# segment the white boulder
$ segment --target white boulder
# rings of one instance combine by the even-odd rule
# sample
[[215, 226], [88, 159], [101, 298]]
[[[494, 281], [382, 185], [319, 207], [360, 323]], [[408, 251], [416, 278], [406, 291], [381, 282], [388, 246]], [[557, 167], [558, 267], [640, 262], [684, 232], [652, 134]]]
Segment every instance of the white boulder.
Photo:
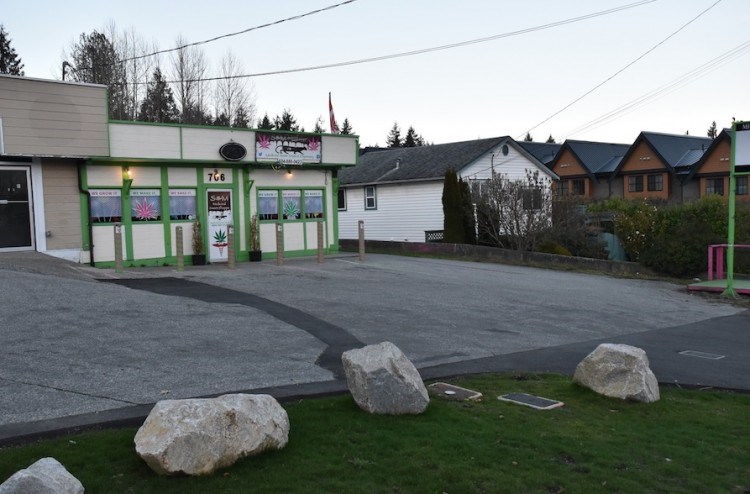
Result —
[[80, 481], [68, 472], [63, 465], [53, 458], [48, 457], [39, 460], [27, 468], [17, 472], [0, 485], [0, 494], [84, 494], [84, 488]]
[[576, 368], [573, 381], [587, 387], [600, 394], [610, 397], [649, 403], [658, 401], [660, 397], [658, 383], [655, 376], [649, 367], [649, 362], [644, 349], [622, 344], [601, 344], [596, 349], [580, 362]]
[[342, 354], [342, 360], [348, 387], [355, 401], [360, 408], [370, 413], [395, 415], [410, 414], [419, 414], [425, 411], [429, 403], [428, 392], [417, 370], [400, 349], [390, 342], [384, 342], [379, 344], [347, 351]]
[[287, 413], [271, 395], [230, 394], [211, 399], [165, 400], [157, 403], [135, 436], [136, 453], [157, 473], [165, 475], [185, 474], [190, 475], [210, 474], [217, 469], [231, 465], [241, 458], [259, 453], [265, 450], [282, 448], [288, 443], [289, 423]]

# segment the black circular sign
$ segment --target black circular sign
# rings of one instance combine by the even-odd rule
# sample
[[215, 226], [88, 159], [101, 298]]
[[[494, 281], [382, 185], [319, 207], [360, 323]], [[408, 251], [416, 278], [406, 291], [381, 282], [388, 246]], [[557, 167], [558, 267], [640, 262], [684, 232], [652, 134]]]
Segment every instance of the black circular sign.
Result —
[[239, 161], [243, 159], [247, 154], [247, 150], [242, 144], [234, 142], [230, 142], [221, 146], [219, 152], [222, 157], [223, 158], [228, 161]]

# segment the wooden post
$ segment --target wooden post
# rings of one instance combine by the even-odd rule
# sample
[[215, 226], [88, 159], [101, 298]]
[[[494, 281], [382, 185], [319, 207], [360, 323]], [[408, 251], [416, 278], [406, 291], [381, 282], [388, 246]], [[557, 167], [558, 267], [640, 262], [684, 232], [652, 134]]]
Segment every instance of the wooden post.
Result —
[[359, 254], [359, 261], [364, 263], [365, 259], [365, 238], [364, 221], [359, 219], [358, 226], [358, 232], [359, 244], [358, 242], [359, 248], [358, 247]]
[[227, 225], [227, 240], [228, 244], [227, 248], [228, 256], [228, 262], [227, 264], [229, 269], [235, 269], [235, 246], [234, 242], [235, 238], [234, 227], [233, 225]]
[[180, 272], [184, 271], [184, 251], [183, 230], [183, 226], [176, 226], [176, 254], [177, 270]]
[[123, 265], [122, 242], [122, 226], [119, 222], [114, 224], [114, 243], [115, 265], [115, 273], [123, 273]]
[[317, 223], [317, 263], [324, 263], [324, 224], [322, 221]]
[[283, 225], [280, 221], [276, 226], [276, 262], [278, 266], [283, 265], [284, 259], [284, 253], [283, 255], [284, 247], [284, 236]]

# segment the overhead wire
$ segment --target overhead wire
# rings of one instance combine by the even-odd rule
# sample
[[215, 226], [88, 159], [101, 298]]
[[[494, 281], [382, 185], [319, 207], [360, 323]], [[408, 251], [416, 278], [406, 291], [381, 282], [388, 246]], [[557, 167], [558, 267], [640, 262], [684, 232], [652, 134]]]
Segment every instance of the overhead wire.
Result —
[[547, 122], [583, 99], [626, 70], [655, 50], [705, 14], [718, 4], [723, 0], [716, 0], [714, 3], [687, 22], [658, 43], [640, 55], [595, 86], [555, 112], [516, 137], [518, 139], [528, 134], [533, 130]]
[[[417, 55], [472, 45], [520, 35], [566, 25], [638, 7], [647, 4], [656, 2], [658, 0], [640, 0], [631, 3], [612, 8], [562, 20], [509, 32], [453, 43], [426, 48], [385, 55], [319, 65], [239, 75], [165, 81], [169, 83], [188, 82], [206, 82], [220, 80], [259, 77], [320, 70], [355, 65]], [[128, 84], [148, 84], [145, 82], [129, 82]]]
[[564, 134], [564, 139], [576, 134], [598, 127], [627, 114], [656, 99], [663, 97], [681, 87], [691, 83], [750, 51], [750, 39], [701, 65], [685, 73], [668, 83], [638, 97]]

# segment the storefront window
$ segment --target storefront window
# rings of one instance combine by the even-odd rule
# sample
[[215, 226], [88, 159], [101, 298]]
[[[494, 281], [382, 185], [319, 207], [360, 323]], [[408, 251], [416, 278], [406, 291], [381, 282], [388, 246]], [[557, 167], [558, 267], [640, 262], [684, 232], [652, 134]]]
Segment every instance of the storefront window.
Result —
[[101, 223], [118, 222], [122, 221], [122, 211], [121, 190], [110, 189], [108, 190], [90, 190], [90, 195], [91, 201], [90, 205], [91, 213], [91, 219], [92, 223]]
[[134, 222], [142, 222], [157, 221], [161, 220], [161, 211], [160, 190], [154, 189], [152, 190], [131, 190], [131, 220]]
[[279, 220], [278, 209], [278, 191], [273, 190], [273, 191], [258, 191], [258, 197], [259, 219], [262, 220]]
[[322, 218], [324, 209], [323, 202], [323, 190], [307, 190], [305, 193], [305, 217], [309, 219]]
[[169, 204], [170, 220], [193, 220], [196, 216], [196, 191], [191, 189], [173, 189], [169, 191]]
[[301, 215], [301, 194], [299, 190], [282, 190], [283, 208], [283, 220], [293, 220], [300, 219]]

